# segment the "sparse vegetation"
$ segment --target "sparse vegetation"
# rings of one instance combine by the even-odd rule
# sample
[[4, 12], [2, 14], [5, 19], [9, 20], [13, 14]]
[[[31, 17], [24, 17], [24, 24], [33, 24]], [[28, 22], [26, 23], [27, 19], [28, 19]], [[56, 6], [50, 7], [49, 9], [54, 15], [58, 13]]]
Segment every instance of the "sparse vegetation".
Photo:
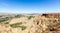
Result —
[[20, 18], [20, 15], [17, 15], [14, 17], [19, 18]]
[[[45, 31], [60, 31], [60, 19], [58, 18], [53, 18], [55, 17], [51, 18], [53, 17], [49, 17], [44, 14], [45, 15], [36, 15], [38, 16], [34, 15], [36, 16], [32, 15], [25, 15], [27, 16], [23, 15], [17, 15], [6, 17], [0, 17], [0, 31], [2, 31], [4, 33], [6, 33], [4, 31], [7, 31], [8, 33], [13, 32], [13, 33], [17, 33], [18, 30], [18, 33], [22, 33], [20, 32], [24, 33], [28, 33], [26, 32], [31, 33], [40, 33], [41, 31], [41, 33]], [[45, 16], [45, 17], [44, 18], [44, 16]], [[25, 17], [26, 17], [26, 18], [25, 19]], [[28, 19], [27, 20], [27, 18], [28, 18]], [[1, 22], [2, 22], [2, 23], [1, 24]], [[4, 29], [3, 30], [3, 28], [4, 28]]]
[[19, 15], [19, 14], [15, 16], [15, 18], [19, 18], [23, 16], [24, 15]]
[[18, 28], [19, 27], [23, 29], [21, 30], [25, 30], [26, 28], [26, 26], [19, 26], [23, 23], [21, 22], [19, 23], [11, 24], [10, 26], [13, 28]]
[[10, 26], [14, 28], [18, 27], [23, 23], [21, 22], [19, 23], [11, 24]]
[[7, 24], [9, 24], [9, 22], [4, 23]]
[[7, 17], [3, 18], [0, 18], [0, 23], [6, 21], [10, 19]]
[[34, 18], [34, 16], [29, 16], [28, 19]]
[[23, 29], [21, 30], [24, 30], [28, 27], [24, 26], [19, 26]]

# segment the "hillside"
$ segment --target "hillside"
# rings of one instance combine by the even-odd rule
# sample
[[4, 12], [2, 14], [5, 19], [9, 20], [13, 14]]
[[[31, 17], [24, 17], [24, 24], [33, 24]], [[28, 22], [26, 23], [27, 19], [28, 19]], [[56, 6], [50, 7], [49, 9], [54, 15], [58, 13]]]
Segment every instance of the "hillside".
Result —
[[53, 32], [58, 33], [60, 32], [60, 14], [58, 13], [54, 14], [56, 13], [52, 13], [50, 14], [35, 14], [37, 15], [33, 14], [32, 15], [30, 14], [23, 14], [25, 15], [21, 14], [18, 14], [14, 15], [16, 14], [11, 14], [7, 16], [8, 15], [0, 15], [1, 16], [0, 19], [0, 33], [55, 33]]

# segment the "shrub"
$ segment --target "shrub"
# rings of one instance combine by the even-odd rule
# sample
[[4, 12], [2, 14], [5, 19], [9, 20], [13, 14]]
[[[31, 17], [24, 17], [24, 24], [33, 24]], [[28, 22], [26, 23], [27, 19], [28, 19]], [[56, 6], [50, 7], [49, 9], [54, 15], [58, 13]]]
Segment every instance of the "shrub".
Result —
[[20, 24], [21, 26], [22, 22], [19, 23], [11, 24], [10, 26], [14, 28], [19, 27]]
[[16, 15], [15, 18], [19, 18], [23, 16], [24, 15]]
[[0, 18], [0, 22], [3, 22], [9, 20], [9, 18], [7, 17], [5, 18]]
[[19, 26], [23, 29], [21, 30], [24, 30], [28, 27], [24, 26]]
[[10, 26], [13, 28], [18, 28], [19, 27], [23, 29], [21, 30], [25, 30], [26, 28], [26, 26], [19, 26], [23, 23], [21, 22], [19, 23], [11, 24]]
[[34, 16], [29, 16], [28, 19], [34, 18]]

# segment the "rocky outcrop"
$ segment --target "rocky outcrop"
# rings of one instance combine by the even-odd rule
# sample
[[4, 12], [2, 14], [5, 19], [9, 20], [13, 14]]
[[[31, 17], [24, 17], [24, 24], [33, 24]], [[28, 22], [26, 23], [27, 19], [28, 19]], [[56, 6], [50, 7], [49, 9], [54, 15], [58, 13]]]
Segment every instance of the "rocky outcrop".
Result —
[[49, 17], [60, 18], [60, 13], [53, 13], [49, 14], [42, 14], [42, 16]]

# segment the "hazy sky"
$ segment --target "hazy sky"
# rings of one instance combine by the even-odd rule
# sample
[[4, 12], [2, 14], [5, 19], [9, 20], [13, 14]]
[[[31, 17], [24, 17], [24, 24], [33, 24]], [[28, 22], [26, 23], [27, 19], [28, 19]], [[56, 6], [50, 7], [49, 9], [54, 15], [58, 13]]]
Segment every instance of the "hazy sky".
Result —
[[53, 12], [57, 13], [55, 12], [60, 12], [60, 0], [0, 0], [0, 13], [42, 13]]

